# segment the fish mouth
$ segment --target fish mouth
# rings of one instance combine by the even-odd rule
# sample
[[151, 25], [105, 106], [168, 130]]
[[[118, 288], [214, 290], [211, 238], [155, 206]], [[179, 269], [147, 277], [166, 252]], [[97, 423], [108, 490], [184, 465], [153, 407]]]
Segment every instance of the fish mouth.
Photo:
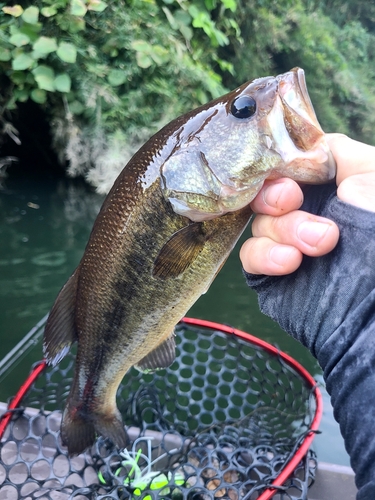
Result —
[[283, 104], [284, 110], [284, 123], [289, 133], [290, 137], [298, 149], [303, 151], [307, 151], [313, 147], [321, 139], [324, 134], [318, 121], [307, 90], [304, 71], [300, 68], [294, 68], [289, 72], [278, 77], [279, 85], [279, 95]]
[[[268, 122], [273, 132], [273, 141], [272, 148], [279, 153], [284, 163], [283, 174], [287, 175], [293, 169], [295, 180], [314, 183], [326, 182], [334, 178], [336, 173], [336, 165], [325, 138], [325, 135], [317, 119], [307, 88], [303, 68], [294, 68], [288, 72], [276, 77], [278, 84], [278, 91], [273, 111], [269, 115]], [[299, 172], [300, 178], [295, 178], [297, 168]]]

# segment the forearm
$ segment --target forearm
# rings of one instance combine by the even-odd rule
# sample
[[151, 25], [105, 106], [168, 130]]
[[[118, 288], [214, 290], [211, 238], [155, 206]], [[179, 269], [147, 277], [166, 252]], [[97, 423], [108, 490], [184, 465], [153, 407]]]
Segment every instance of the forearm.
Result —
[[[344, 203], [337, 199], [333, 187], [311, 187], [308, 198], [313, 203], [305, 203], [302, 209], [334, 220], [340, 228], [340, 240], [335, 250], [323, 257], [317, 258], [304, 257], [302, 265], [296, 272], [284, 277], [273, 277], [246, 275], [248, 284], [258, 292], [261, 310], [274, 319], [288, 332], [305, 345], [320, 362], [335, 410], [335, 416], [339, 422], [356, 476], [359, 489], [373, 479], [371, 498], [375, 498], [375, 442], [372, 438], [372, 428], [375, 421], [375, 332], [375, 274], [374, 255], [375, 215]], [[326, 200], [328, 190], [332, 191], [330, 201]], [[370, 498], [360, 492], [358, 499]], [[337, 293], [340, 289], [340, 300]], [[323, 200], [325, 207], [322, 211]]]

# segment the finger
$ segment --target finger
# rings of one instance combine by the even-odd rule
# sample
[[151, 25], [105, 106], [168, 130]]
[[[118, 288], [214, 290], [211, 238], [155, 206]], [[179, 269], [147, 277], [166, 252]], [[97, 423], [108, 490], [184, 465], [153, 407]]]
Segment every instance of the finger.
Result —
[[339, 236], [339, 230], [336, 224], [329, 219], [313, 215], [303, 211], [298, 210], [279, 217], [274, 217], [266, 215], [257, 215], [254, 220], [252, 226], [252, 234], [256, 237], [267, 237], [278, 243], [295, 247], [304, 254], [311, 256], [319, 256], [324, 255], [330, 251], [336, 246]]
[[369, 211], [375, 212], [375, 171], [369, 173], [354, 175], [344, 179], [338, 187], [337, 192], [337, 196], [343, 201]]
[[277, 216], [287, 213], [293, 210], [297, 210], [303, 203], [303, 194], [301, 189], [296, 182], [288, 178], [282, 178], [276, 180], [268, 181], [266, 180], [261, 190], [251, 203], [250, 206], [255, 213], [260, 213]]
[[302, 253], [296, 248], [291, 246], [278, 244], [266, 237], [256, 238], [253, 237], [246, 241], [241, 248], [240, 253], [240, 257], [244, 270], [253, 274], [263, 274], [273, 276], [279, 276], [289, 274], [295, 271], [300, 265], [302, 261]]
[[337, 172], [336, 181], [338, 186], [345, 178], [358, 174], [372, 172], [374, 171], [375, 155], [375, 147], [356, 141], [342, 134], [338, 134], [326, 134], [326, 139], [337, 164]]

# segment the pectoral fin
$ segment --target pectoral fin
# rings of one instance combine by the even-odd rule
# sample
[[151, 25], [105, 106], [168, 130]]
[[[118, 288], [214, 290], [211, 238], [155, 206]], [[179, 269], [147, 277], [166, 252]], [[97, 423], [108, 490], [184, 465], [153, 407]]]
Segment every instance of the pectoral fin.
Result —
[[203, 223], [193, 223], [185, 227], [173, 234], [160, 251], [155, 261], [152, 273], [154, 277], [162, 279], [175, 278], [182, 274], [195, 260], [203, 248], [207, 238], [205, 233]]
[[174, 332], [172, 332], [171, 336], [142, 359], [138, 363], [135, 367], [139, 370], [143, 372], [151, 372], [168, 367], [172, 364], [175, 359], [175, 345]]
[[78, 278], [77, 270], [69, 279], [60, 292], [52, 308], [45, 327], [43, 349], [45, 357], [48, 363], [55, 366], [68, 352], [72, 343], [76, 340], [76, 335], [74, 323], [75, 304]]

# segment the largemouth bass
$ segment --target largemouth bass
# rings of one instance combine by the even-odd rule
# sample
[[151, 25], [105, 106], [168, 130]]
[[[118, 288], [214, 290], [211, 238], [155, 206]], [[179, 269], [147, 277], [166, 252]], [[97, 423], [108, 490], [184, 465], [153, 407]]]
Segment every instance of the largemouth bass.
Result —
[[286, 176], [306, 183], [323, 183], [335, 177], [335, 166], [308, 95], [303, 70], [296, 68], [282, 75], [257, 79], [173, 121], [156, 134], [136, 153], [117, 178], [98, 215], [81, 262], [59, 294], [50, 313], [45, 330], [44, 351], [47, 360], [52, 366], [60, 361], [76, 340], [78, 344], [74, 378], [62, 420], [61, 437], [70, 454], [80, 453], [94, 443], [97, 433], [107, 437], [120, 448], [127, 446], [127, 436], [116, 402], [116, 391], [123, 377], [132, 366], [151, 371], [169, 366], [175, 358], [174, 327], [201, 294], [207, 290], [248, 223], [252, 212], [248, 204], [261, 188], [265, 179]]

